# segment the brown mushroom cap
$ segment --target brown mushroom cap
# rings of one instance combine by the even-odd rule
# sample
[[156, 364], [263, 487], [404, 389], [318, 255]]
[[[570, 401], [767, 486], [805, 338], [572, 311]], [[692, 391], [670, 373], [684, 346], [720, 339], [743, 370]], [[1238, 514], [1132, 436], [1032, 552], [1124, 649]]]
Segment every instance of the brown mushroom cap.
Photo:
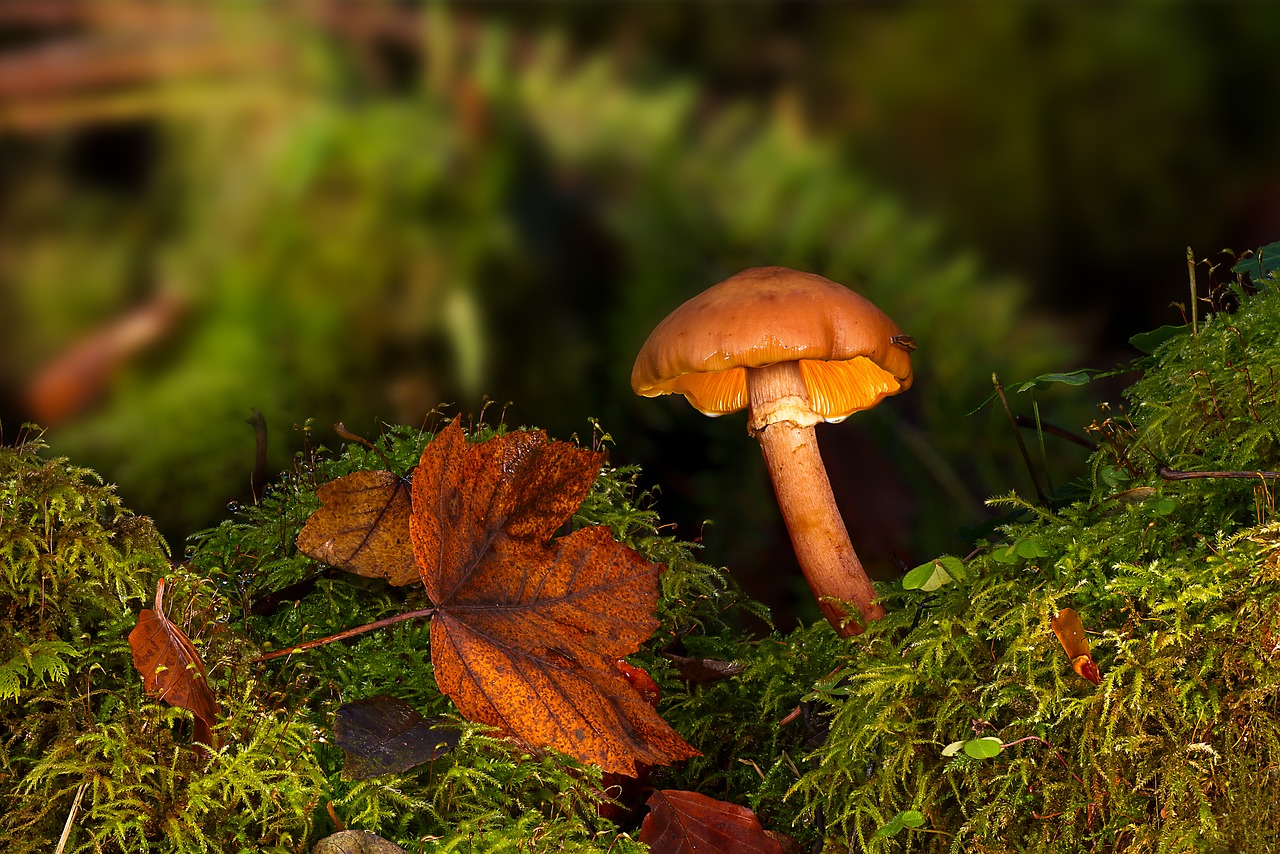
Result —
[[852, 413], [876, 405], [883, 397], [905, 391], [912, 383], [910, 351], [915, 345], [886, 314], [864, 297], [824, 277], [778, 266], [748, 269], [717, 284], [681, 305], [655, 328], [640, 351], [632, 371], [632, 388], [646, 398], [679, 392], [702, 413], [716, 417], [748, 406], [746, 369], [797, 360], [813, 411], [825, 421], [840, 421]]

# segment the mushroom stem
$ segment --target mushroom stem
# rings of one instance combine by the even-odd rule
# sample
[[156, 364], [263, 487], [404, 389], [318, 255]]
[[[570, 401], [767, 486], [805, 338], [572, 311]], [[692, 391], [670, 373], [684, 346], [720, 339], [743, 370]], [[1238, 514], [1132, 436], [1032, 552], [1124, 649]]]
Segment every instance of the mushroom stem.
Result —
[[864, 621], [878, 620], [887, 613], [875, 600], [875, 591], [851, 543], [847, 529], [837, 507], [817, 445], [813, 422], [822, 419], [806, 417], [808, 398], [796, 361], [747, 370], [747, 383], [751, 401], [749, 428], [760, 444], [774, 489], [798, 562], [824, 616], [843, 638], [860, 633], [864, 627], [832, 599], [855, 603]]

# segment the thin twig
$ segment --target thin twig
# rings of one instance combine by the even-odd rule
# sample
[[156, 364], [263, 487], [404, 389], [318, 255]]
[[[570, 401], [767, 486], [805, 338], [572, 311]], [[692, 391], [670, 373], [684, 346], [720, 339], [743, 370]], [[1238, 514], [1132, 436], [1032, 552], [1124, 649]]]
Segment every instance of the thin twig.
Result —
[[1098, 445], [1087, 438], [1071, 432], [1042, 419], [1038, 426], [1034, 418], [1023, 415], [1015, 415], [1015, 421], [1019, 427], [1030, 429], [1040, 429], [1047, 433], [1054, 435], [1081, 446], [1090, 451], [1097, 451]]
[[1186, 480], [1191, 479], [1214, 478], [1252, 479], [1273, 479], [1280, 478], [1280, 472], [1270, 471], [1181, 471], [1162, 465], [1157, 470], [1160, 477], [1166, 480]]
[[78, 788], [75, 797], [64, 826], [55, 854], [62, 854], [67, 844], [74, 821], [81, 803], [84, 792], [88, 785], [88, 781], [83, 781]]
[[1190, 285], [1190, 291], [1191, 299], [1189, 305], [1191, 313], [1191, 323], [1193, 337], [1198, 333], [1197, 318], [1198, 312], [1196, 307], [1197, 293], [1195, 270], [1196, 264], [1192, 248], [1188, 245], [1186, 254]]
[[1048, 500], [1036, 476], [1029, 453], [1023, 441], [1015, 418], [1009, 405], [1002, 385], [997, 374], [993, 373], [992, 380], [995, 391], [1001, 402], [1013, 431], [1016, 442], [1027, 469], [1040, 504], [1047, 504]]

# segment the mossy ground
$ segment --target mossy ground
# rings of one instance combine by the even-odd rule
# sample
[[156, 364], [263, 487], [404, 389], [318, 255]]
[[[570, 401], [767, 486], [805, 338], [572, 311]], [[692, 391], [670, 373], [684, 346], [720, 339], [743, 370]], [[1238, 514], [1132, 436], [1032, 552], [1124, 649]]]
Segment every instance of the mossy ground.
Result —
[[[660, 713], [704, 755], [677, 768], [655, 769], [650, 785], [694, 790], [752, 807], [766, 827], [789, 834], [808, 850], [1101, 851], [1270, 851], [1280, 843], [1280, 524], [1275, 513], [1276, 480], [1263, 476], [1168, 479], [1171, 472], [1275, 472], [1280, 464], [1280, 296], [1272, 280], [1235, 306], [1171, 337], [1139, 365], [1142, 378], [1094, 424], [1089, 473], [1041, 505], [1012, 494], [999, 500], [1011, 514], [975, 547], [951, 582], [929, 592], [884, 585], [890, 615], [853, 640], [839, 640], [825, 624], [759, 637], [741, 627], [764, 616], [721, 571], [699, 563], [695, 549], [665, 532], [651, 497], [637, 490], [634, 470], [605, 469], [573, 524], [603, 524], [646, 557], [666, 564], [658, 634], [634, 657], [664, 689]], [[426, 622], [409, 622], [267, 664], [252, 664], [255, 654], [425, 605], [419, 593], [318, 568], [293, 545], [322, 482], [361, 468], [410, 469], [431, 434], [391, 427], [372, 450], [353, 444], [335, 454], [309, 447], [258, 504], [193, 539], [181, 562], [172, 562], [148, 521], [129, 515], [93, 474], [54, 458], [30, 434], [0, 451], [0, 618], [0, 836], [9, 851], [51, 851], [76, 803], [67, 851], [306, 851], [339, 820], [418, 850], [641, 850], [633, 818], [615, 824], [598, 816], [600, 774], [558, 755], [525, 751], [462, 720], [433, 684]], [[161, 575], [170, 580], [169, 615], [193, 637], [223, 708], [219, 750], [204, 758], [191, 749], [188, 715], [145, 698], [125, 638]], [[360, 782], [342, 777], [343, 753], [332, 744], [332, 715], [341, 704], [373, 694], [391, 694], [462, 729], [458, 747], [415, 771]], [[1097, 687], [1074, 675], [1049, 623], [1064, 606], [1081, 613], [1103, 680]], [[669, 657], [672, 653], [736, 661], [741, 673], [706, 685], [686, 684]], [[946, 744], [991, 736], [1005, 745], [995, 757], [943, 756]], [[924, 817], [914, 830], [892, 823], [908, 809]], [[473, 425], [477, 440], [504, 429]]]

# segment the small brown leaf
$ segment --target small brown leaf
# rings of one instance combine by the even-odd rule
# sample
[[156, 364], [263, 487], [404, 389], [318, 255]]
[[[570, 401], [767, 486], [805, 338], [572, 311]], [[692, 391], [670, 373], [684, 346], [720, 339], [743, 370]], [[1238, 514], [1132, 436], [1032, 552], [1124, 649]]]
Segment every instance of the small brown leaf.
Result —
[[360, 780], [384, 774], [403, 772], [434, 759], [456, 746], [460, 736], [459, 730], [435, 726], [404, 701], [393, 697], [381, 695], [347, 703], [336, 711], [334, 725], [335, 744], [342, 749], [345, 757], [343, 773], [347, 779]]
[[400, 587], [420, 580], [409, 538], [409, 521], [411, 513], [410, 487], [406, 481], [387, 471], [358, 471], [324, 484], [316, 492], [323, 505], [310, 517], [297, 538], [298, 549], [311, 557], [336, 567], [365, 577], [384, 578], [392, 585]]
[[658, 574], [663, 570], [614, 540], [607, 527], [585, 528], [554, 540], [551, 535], [572, 516], [594, 482], [604, 455], [548, 440], [543, 432], [517, 432], [481, 443], [467, 443], [456, 419], [428, 444], [413, 478], [411, 537], [426, 589], [437, 610], [431, 625], [431, 652], [437, 683], [469, 719], [498, 727], [526, 743], [555, 748], [608, 771], [634, 775], [636, 763], [667, 764], [697, 754], [625, 680], [614, 662], [632, 653], [657, 629]]
[[738, 854], [783, 854], [784, 850], [780, 843], [766, 834], [753, 812], [745, 807], [721, 801], [693, 792], [674, 790], [658, 790], [649, 798], [650, 813], [644, 818], [638, 839], [649, 845], [654, 854], [694, 854], [698, 852], [734, 852]]
[[665, 657], [671, 661], [685, 683], [703, 685], [734, 676], [746, 669], [742, 663], [705, 658], [680, 656], [668, 653]]
[[163, 613], [163, 595], [166, 581], [158, 580], [154, 610], [144, 608], [128, 638], [136, 669], [142, 674], [145, 693], [171, 705], [191, 711], [195, 717], [194, 735], [197, 742], [217, 747], [212, 731], [219, 712], [218, 705], [208, 682], [204, 664], [191, 642]]

